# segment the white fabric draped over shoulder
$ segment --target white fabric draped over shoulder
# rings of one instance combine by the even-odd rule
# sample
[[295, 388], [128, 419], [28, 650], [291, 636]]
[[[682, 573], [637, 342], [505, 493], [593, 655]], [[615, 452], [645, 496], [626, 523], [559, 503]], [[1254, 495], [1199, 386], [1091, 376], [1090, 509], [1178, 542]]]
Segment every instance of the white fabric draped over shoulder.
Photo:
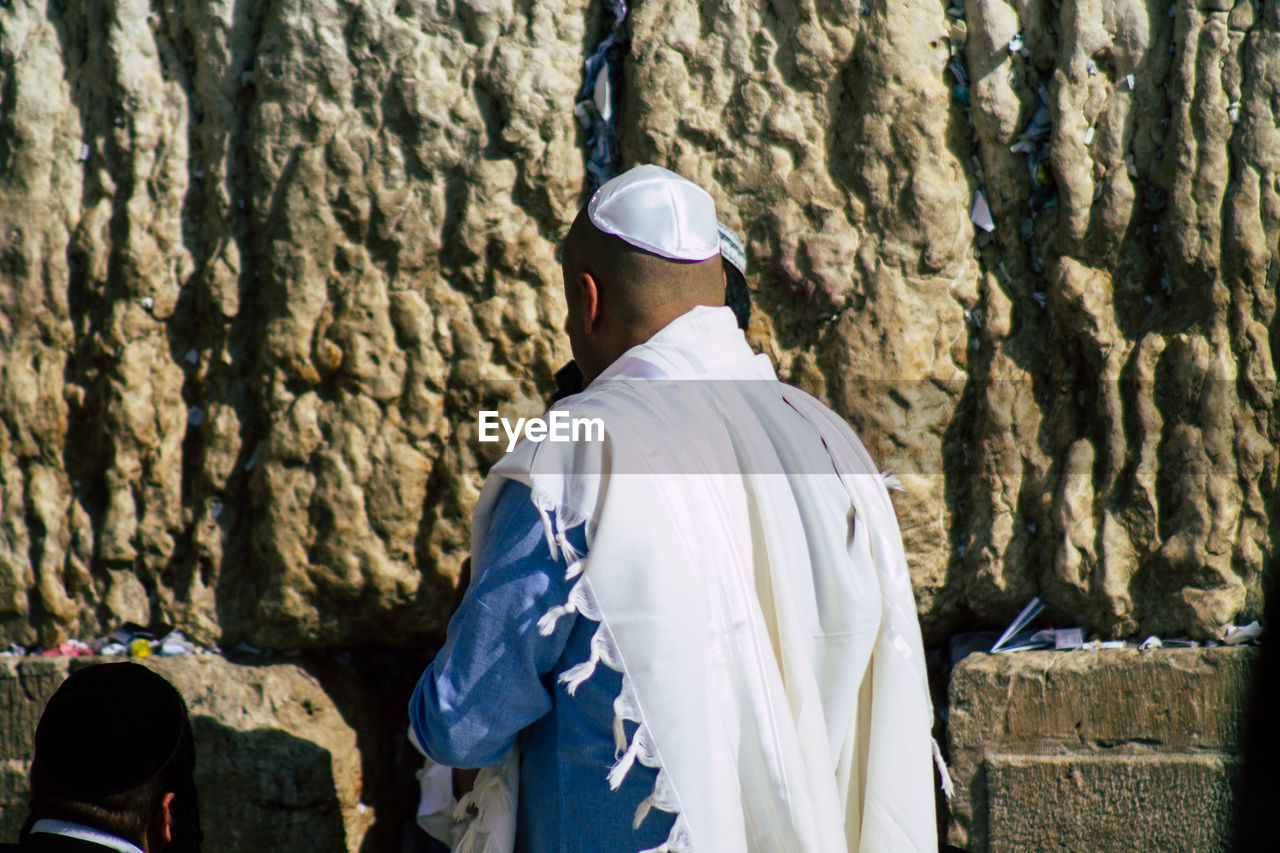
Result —
[[[504, 480], [525, 482], [542, 514], [550, 548], [577, 581], [567, 603], [543, 617], [548, 632], [560, 614], [575, 611], [599, 622], [591, 659], [562, 677], [572, 691], [602, 663], [623, 673], [623, 689], [614, 706], [618, 761], [608, 775], [615, 788], [636, 761], [660, 769], [654, 792], [636, 814], [639, 822], [652, 806], [679, 814], [663, 851], [824, 851], [936, 851], [929, 699], [919, 627], [899, 529], [883, 478], [848, 425], [816, 399], [779, 381], [766, 356], [752, 354], [729, 309], [701, 307], [689, 312], [619, 359], [584, 391], [555, 405], [575, 418], [601, 418], [604, 441], [521, 443], [490, 471], [473, 517], [473, 554], [477, 553]], [[563, 533], [585, 523], [588, 554], [575, 554]], [[622, 720], [640, 724], [628, 742]]]

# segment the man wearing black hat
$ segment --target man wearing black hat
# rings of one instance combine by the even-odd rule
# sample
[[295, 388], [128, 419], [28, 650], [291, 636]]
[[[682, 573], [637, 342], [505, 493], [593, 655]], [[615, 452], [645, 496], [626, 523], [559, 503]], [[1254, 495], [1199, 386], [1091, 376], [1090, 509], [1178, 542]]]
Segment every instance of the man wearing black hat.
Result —
[[31, 791], [30, 811], [16, 845], [0, 845], [0, 850], [28, 853], [157, 853], [197, 853], [201, 840], [194, 777], [194, 745], [185, 703], [179, 693], [162, 677], [139, 664], [124, 662], [91, 666], [72, 673], [49, 700], [35, 732], [35, 753], [30, 773]]

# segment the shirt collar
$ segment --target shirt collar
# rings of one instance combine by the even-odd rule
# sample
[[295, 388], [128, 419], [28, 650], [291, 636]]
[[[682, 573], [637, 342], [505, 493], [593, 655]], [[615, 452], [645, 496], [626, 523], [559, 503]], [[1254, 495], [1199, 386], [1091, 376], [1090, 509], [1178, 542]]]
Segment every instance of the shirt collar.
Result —
[[39, 833], [50, 834], [73, 838], [96, 844], [123, 853], [144, 853], [138, 846], [118, 836], [87, 826], [72, 822], [54, 819], [42, 819], [35, 822], [30, 830], [31, 834]]
[[[726, 307], [696, 306], [669, 323], [643, 343], [630, 348], [601, 372], [591, 384], [616, 379], [706, 378], [711, 374], [723, 374], [721, 378], [759, 379], [776, 378], [767, 357], [753, 355], [731, 309]], [[724, 371], [733, 364], [733, 370]]]

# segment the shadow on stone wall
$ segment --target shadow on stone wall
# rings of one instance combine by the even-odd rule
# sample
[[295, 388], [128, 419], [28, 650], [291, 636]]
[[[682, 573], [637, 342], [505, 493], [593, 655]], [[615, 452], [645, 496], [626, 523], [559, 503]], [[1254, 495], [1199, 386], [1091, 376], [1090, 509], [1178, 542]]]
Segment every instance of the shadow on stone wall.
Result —
[[257, 729], [241, 732], [205, 715], [191, 720], [197, 745], [197, 779], [206, 852], [215, 853], [256, 849], [293, 850], [341, 850], [347, 847], [346, 830], [337, 796], [330, 752], [310, 741], [279, 730]]

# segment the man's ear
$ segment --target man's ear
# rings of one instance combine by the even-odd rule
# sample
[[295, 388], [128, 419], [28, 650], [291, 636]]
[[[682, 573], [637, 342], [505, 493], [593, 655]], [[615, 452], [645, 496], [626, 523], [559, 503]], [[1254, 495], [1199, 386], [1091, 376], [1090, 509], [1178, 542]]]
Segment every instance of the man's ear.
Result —
[[157, 851], [161, 850], [172, 841], [173, 831], [173, 813], [172, 804], [175, 798], [175, 793], [167, 792], [155, 806], [152, 811], [146, 832], [147, 851]]
[[580, 272], [577, 278], [577, 284], [582, 300], [583, 331], [589, 335], [597, 331], [601, 319], [600, 314], [599, 289], [594, 277], [588, 272]]

